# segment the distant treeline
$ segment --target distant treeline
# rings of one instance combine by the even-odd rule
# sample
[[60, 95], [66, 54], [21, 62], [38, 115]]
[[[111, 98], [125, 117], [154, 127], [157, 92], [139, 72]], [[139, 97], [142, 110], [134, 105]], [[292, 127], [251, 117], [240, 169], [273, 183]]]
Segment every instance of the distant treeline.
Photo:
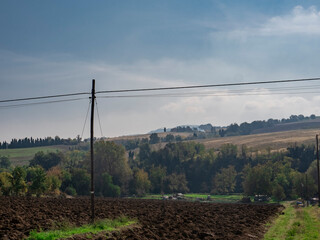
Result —
[[32, 138], [16, 139], [12, 139], [10, 143], [6, 142], [7, 141], [1, 142], [0, 143], [0, 149], [8, 149], [18, 148], [39, 147], [43, 146], [62, 145], [75, 145], [79, 143], [80, 141], [80, 137], [78, 136], [77, 138], [71, 139], [72, 138], [64, 139], [57, 136], [55, 138], [47, 137], [43, 139], [41, 138], [37, 138], [35, 139], [31, 137]]
[[220, 129], [218, 134], [222, 137], [226, 136], [247, 135], [251, 134], [254, 130], [273, 127], [277, 124], [289, 123], [302, 121], [305, 120], [315, 119], [317, 117], [313, 114], [308, 117], [301, 114], [299, 115], [291, 115], [288, 119], [284, 118], [280, 120], [276, 119], [270, 119], [266, 121], [265, 120], [261, 121], [254, 121], [251, 123], [244, 122], [239, 125], [235, 123], [230, 125], [225, 129]]

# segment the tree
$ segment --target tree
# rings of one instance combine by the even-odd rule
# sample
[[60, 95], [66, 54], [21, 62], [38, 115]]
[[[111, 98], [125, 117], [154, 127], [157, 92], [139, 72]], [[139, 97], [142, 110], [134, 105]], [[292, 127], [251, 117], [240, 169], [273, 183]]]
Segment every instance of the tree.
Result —
[[27, 171], [31, 181], [31, 184], [29, 188], [31, 191], [31, 193], [33, 193], [37, 195], [37, 196], [41, 196], [47, 189], [46, 183], [46, 173], [42, 167], [38, 166], [34, 167], [30, 167]]
[[142, 169], [139, 169], [134, 172], [134, 180], [133, 178], [134, 183], [134, 187], [135, 193], [139, 196], [143, 196], [147, 193], [148, 193], [151, 187], [151, 182], [150, 182], [148, 177], [148, 173], [146, 172]]
[[0, 159], [0, 168], [9, 169], [11, 165], [11, 162], [9, 158], [5, 156], [1, 156]]
[[45, 170], [49, 170], [52, 167], [59, 165], [63, 160], [63, 154], [60, 152], [55, 153], [53, 152], [45, 153], [41, 151], [40, 151], [36, 153], [34, 157], [30, 162], [30, 166], [35, 166], [39, 165], [45, 169]]
[[284, 190], [282, 186], [276, 183], [274, 187], [273, 185], [272, 194], [272, 195], [278, 202], [285, 199], [286, 197], [285, 193], [284, 195]]
[[89, 195], [90, 177], [90, 175], [83, 169], [78, 169], [76, 168], [71, 171], [71, 184], [72, 186], [76, 191], [78, 195]]
[[160, 142], [160, 138], [159, 138], [157, 133], [152, 133], [149, 138], [150, 138], [150, 144], [155, 144]]
[[102, 192], [103, 196], [108, 197], [119, 197], [121, 192], [120, 187], [116, 185], [114, 185], [112, 180], [112, 176], [107, 173], [103, 173], [105, 174], [102, 174], [103, 184]]
[[49, 193], [59, 195], [60, 193], [59, 189], [60, 189], [62, 182], [61, 177], [62, 179], [62, 172], [60, 168], [58, 167], [53, 167], [48, 171], [46, 175], [46, 179], [45, 183], [47, 188], [47, 190]]
[[175, 138], [174, 135], [170, 134], [167, 134], [165, 138], [166, 143], [167, 142], [170, 142], [174, 141]]
[[272, 190], [271, 181], [272, 174], [272, 170], [267, 166], [263, 165], [258, 165], [252, 168], [248, 166], [244, 169], [244, 173], [245, 179], [244, 177], [243, 185], [244, 193], [248, 195], [253, 195], [257, 194], [262, 195], [270, 195]]
[[189, 191], [189, 188], [187, 187], [188, 183], [184, 174], [179, 174], [173, 173], [165, 178], [165, 188], [166, 192], [171, 193], [179, 193], [177, 192], [185, 193]]
[[11, 184], [11, 192], [15, 195], [22, 195], [26, 193], [27, 191], [27, 186], [25, 181], [26, 173], [25, 169], [21, 167], [18, 166], [14, 168], [10, 177], [9, 175], [9, 180]]
[[12, 175], [10, 173], [6, 172], [1, 172], [0, 175], [0, 193], [5, 196], [9, 196], [11, 191], [12, 187], [10, 180], [12, 177]]
[[[101, 192], [103, 187], [102, 176], [104, 173], [108, 173], [112, 178], [114, 184], [121, 187], [121, 192], [126, 192], [128, 187], [129, 181], [132, 175], [131, 169], [129, 167], [128, 161], [126, 158], [126, 153], [124, 147], [113, 142], [103, 141], [99, 141], [94, 144], [95, 158], [95, 169], [96, 175], [95, 173], [96, 192]], [[87, 162], [89, 166], [89, 158]]]
[[153, 166], [150, 170], [150, 179], [152, 188], [152, 192], [155, 193], [163, 193], [164, 187], [164, 182], [166, 175], [166, 168], [160, 166], [156, 167]]
[[234, 192], [235, 187], [236, 183], [236, 179], [237, 173], [234, 167], [230, 165], [228, 168], [222, 168], [218, 174], [216, 174], [213, 180], [213, 187], [212, 191], [213, 193], [222, 194], [230, 193]]

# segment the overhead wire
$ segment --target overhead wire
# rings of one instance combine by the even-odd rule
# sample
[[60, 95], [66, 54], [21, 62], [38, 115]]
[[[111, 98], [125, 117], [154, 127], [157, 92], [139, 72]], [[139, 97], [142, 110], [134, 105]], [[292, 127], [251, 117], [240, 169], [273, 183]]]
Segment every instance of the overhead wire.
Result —
[[101, 137], [105, 136], [103, 135], [101, 123], [100, 118], [98, 107], [97, 101], [95, 101], [96, 105], [97, 115], [100, 129]]
[[0, 100], [0, 103], [5, 103], [9, 102], [22, 101], [36, 100], [52, 98], [67, 97], [73, 96], [84, 95], [91, 94], [87, 92], [81, 92], [79, 93], [62, 94], [55, 95], [43, 96], [34, 97], [24, 98], [12, 99]]
[[[312, 85], [310, 86], [286, 87], [270, 88], [240, 89], [216, 90], [196, 92], [192, 91], [193, 92], [186, 92], [164, 93], [145, 94], [125, 95], [115, 95], [99, 96], [99, 98], [140, 98], [147, 97], [145, 98], [152, 97], [150, 98], [157, 97], [184, 97], [207, 96], [235, 96], [240, 95], [238, 96], [247, 95], [273, 95], [290, 94], [294, 94], [319, 93], [314, 91], [314, 89], [318, 88], [320, 85]], [[313, 90], [308, 92], [304, 90]], [[279, 91], [287, 91], [285, 92], [277, 92]]]
[[88, 117], [89, 112], [91, 103], [91, 99], [90, 99], [87, 111], [84, 124], [83, 127], [81, 135], [81, 139], [82, 139], [86, 124]]
[[[285, 83], [304, 82], [319, 81], [320, 77], [316, 78], [311, 78], [293, 79], [279, 80], [265, 81], [247, 82], [229, 83], [219, 84], [197, 85], [196, 85], [169, 87], [148, 88], [132, 89], [110, 90], [102, 91], [96, 91], [96, 94], [104, 94], [117, 93], [134, 92], [157, 91], [171, 90], [190, 89], [203, 88], [226, 87], [236, 86], [253, 85], [270, 84]], [[0, 100], [0, 103], [5, 103], [18, 101], [22, 101], [39, 100], [51, 98], [66, 97], [80, 95], [88, 95], [91, 93], [89, 92], [80, 92], [76, 93], [62, 94], [55, 95], [43, 96], [24, 98], [10, 99]]]
[[153, 91], [173, 90], [182, 89], [188, 89], [203, 88], [224, 87], [234, 86], [253, 85], [268, 84], [285, 83], [313, 81], [319, 81], [320, 79], [320, 78], [306, 78], [302, 79], [297, 79], [277, 80], [267, 81], [247, 82], [232, 83], [218, 84], [198, 85], [185, 86], [173, 87], [168, 87], [150, 88], [132, 89], [114, 90], [100, 91], [96, 91], [96, 94], [109, 93], [115, 93], [132, 92]]
[[26, 103], [18, 104], [3, 105], [2, 107], [0, 104], [0, 109], [15, 108], [28, 106], [37, 105], [50, 104], [55, 103], [68, 102], [81, 100], [86, 99], [88, 98], [75, 98], [73, 99], [67, 99], [51, 101], [39, 102]]

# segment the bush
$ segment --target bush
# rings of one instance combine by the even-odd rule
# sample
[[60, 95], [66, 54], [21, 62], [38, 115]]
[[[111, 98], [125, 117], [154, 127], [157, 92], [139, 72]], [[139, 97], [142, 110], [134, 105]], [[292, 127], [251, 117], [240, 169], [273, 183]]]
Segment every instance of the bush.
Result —
[[75, 189], [72, 187], [70, 186], [65, 189], [65, 193], [68, 195], [75, 196], [77, 195], [77, 193]]

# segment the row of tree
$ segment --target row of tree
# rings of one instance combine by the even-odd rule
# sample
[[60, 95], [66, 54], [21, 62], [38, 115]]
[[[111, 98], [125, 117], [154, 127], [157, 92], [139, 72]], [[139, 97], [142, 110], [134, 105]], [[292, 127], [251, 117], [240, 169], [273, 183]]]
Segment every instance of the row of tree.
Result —
[[[316, 191], [316, 171], [314, 147], [305, 145], [288, 147], [286, 152], [272, 152], [267, 150], [263, 152], [251, 151], [243, 145], [240, 149], [233, 144], [226, 144], [217, 149], [206, 150], [203, 144], [191, 142], [168, 143], [164, 148], [154, 151], [148, 143], [140, 144], [138, 153], [131, 152], [128, 157], [124, 147], [113, 142], [103, 141], [98, 141], [94, 143], [95, 159], [95, 193], [99, 196], [109, 196], [114, 197], [131, 194], [143, 195], [149, 192], [154, 193], [201, 192], [220, 194], [243, 193], [248, 195], [263, 194], [270, 195], [279, 200], [294, 198], [298, 196], [313, 196]], [[29, 166], [12, 168], [5, 158], [1, 158], [0, 190], [3, 195], [35, 194], [37, 195], [63, 192], [73, 195], [88, 195], [90, 182], [90, 159], [87, 151], [72, 150], [66, 153], [48, 153], [38, 152], [30, 162]]]
[[254, 130], [265, 128], [269, 128], [281, 123], [288, 123], [301, 121], [306, 120], [312, 120], [316, 118], [317, 117], [313, 114], [309, 116], [311, 117], [305, 117], [305, 116], [301, 114], [299, 115], [291, 115], [288, 119], [284, 118], [280, 120], [276, 119], [270, 119], [266, 121], [265, 120], [261, 121], [254, 121], [251, 123], [244, 122], [239, 125], [235, 123], [234, 124], [230, 124], [226, 129], [220, 129], [218, 134], [222, 137], [226, 136], [247, 135], [251, 134]]
[[80, 141], [80, 135], [76, 138], [72, 139], [71, 138], [65, 139], [61, 138], [58, 136], [54, 137], [56, 138], [47, 137], [43, 139], [41, 138], [37, 138], [35, 139], [31, 137], [32, 138], [16, 139], [12, 139], [9, 143], [5, 141], [4, 142], [0, 142], [0, 149], [6, 149], [21, 148], [38, 147], [42, 146], [63, 145], [77, 145]]

